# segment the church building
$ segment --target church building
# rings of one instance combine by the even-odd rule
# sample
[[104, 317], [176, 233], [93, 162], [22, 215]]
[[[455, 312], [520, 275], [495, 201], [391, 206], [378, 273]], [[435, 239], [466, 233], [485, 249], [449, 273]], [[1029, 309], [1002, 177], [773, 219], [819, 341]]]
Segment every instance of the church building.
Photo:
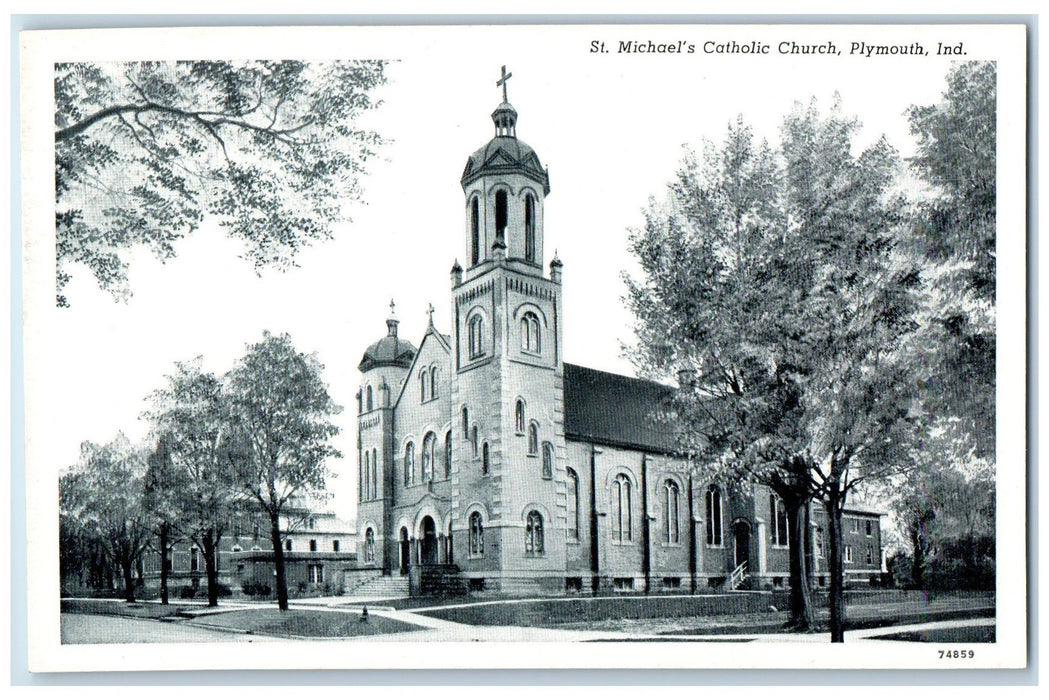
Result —
[[[449, 274], [452, 327], [444, 334], [431, 321], [418, 346], [400, 336], [393, 302], [385, 335], [367, 348], [360, 363], [359, 446], [358, 566], [380, 576], [410, 580], [413, 593], [444, 589], [515, 592], [691, 591], [742, 586], [784, 586], [788, 576], [786, 512], [782, 504], [762, 486], [741, 490], [698, 481], [687, 458], [676, 450], [671, 429], [659, 418], [674, 388], [564, 362], [563, 269], [556, 254], [545, 264], [548, 241], [544, 213], [551, 181], [536, 152], [517, 136], [517, 112], [507, 99], [503, 68], [503, 102], [493, 111], [494, 137], [468, 157], [461, 179], [463, 194], [463, 247]], [[866, 579], [882, 570], [880, 514], [850, 510], [846, 515], [845, 535], [856, 520], [855, 562], [846, 564], [848, 577]], [[813, 508], [811, 569], [816, 580], [827, 566], [822, 556], [822, 508]]]

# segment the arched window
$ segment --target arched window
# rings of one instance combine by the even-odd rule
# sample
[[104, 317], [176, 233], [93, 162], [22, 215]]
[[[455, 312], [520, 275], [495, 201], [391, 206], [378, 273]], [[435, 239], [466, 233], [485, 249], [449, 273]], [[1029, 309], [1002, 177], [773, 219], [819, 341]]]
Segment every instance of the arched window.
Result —
[[486, 476], [489, 472], [490, 466], [490, 451], [489, 446], [487, 442], [484, 442], [482, 448], [482, 474]]
[[469, 544], [471, 556], [482, 556], [484, 553], [484, 533], [483, 520], [480, 512], [475, 511], [470, 515], [469, 524]]
[[515, 411], [515, 430], [517, 434], [523, 435], [525, 431], [525, 406], [522, 399], [518, 399], [516, 402]]
[[723, 531], [722, 496], [719, 488], [715, 485], [711, 485], [706, 492], [706, 540], [708, 545], [713, 546], [721, 546], [723, 543]]
[[535, 203], [533, 195], [529, 193], [525, 199], [525, 257], [527, 262], [535, 263], [536, 259]]
[[472, 453], [474, 458], [478, 457], [479, 441], [478, 427], [474, 425], [471, 432], [471, 437]]
[[567, 508], [567, 537], [571, 540], [579, 540], [579, 512], [578, 505], [579, 477], [573, 469], [569, 468], [567, 470], [566, 494]]
[[538, 455], [539, 450], [538, 425], [534, 420], [529, 424], [528, 437], [528, 454], [532, 456]]
[[508, 223], [508, 196], [506, 190], [501, 189], [497, 191], [495, 199], [495, 213], [496, 235], [506, 237], [506, 231]]
[[377, 449], [373, 448], [371, 462], [371, 487], [372, 497], [374, 498], [378, 496], [377, 481]]
[[480, 250], [479, 202], [476, 195], [472, 200], [470, 208], [470, 217], [471, 241], [470, 256], [471, 264], [475, 265], [479, 262]]
[[770, 494], [770, 518], [769, 525], [770, 529], [771, 541], [774, 546], [788, 546], [788, 524], [787, 513], [785, 503], [774, 494]]
[[525, 540], [525, 553], [533, 555], [541, 555], [544, 551], [544, 544], [543, 521], [541, 514], [534, 510], [529, 512], [526, 519]]
[[535, 313], [531, 312], [527, 312], [522, 316], [521, 323], [521, 346], [523, 351], [536, 354], [541, 353], [541, 346], [540, 325], [539, 320]]
[[373, 391], [371, 386], [368, 386], [366, 390], [366, 411], [373, 411]]
[[674, 544], [679, 542], [679, 487], [673, 480], [667, 480], [664, 485], [664, 493], [665, 501], [664, 505], [665, 525], [664, 531], [665, 539], [668, 544]]
[[420, 401], [425, 402], [427, 398], [427, 393], [428, 383], [427, 372], [424, 368], [419, 376], [420, 384]]
[[358, 391], [356, 396], [358, 403], [358, 413], [362, 413], [364, 409], [364, 402], [363, 391]]
[[469, 440], [469, 418], [467, 406], [463, 406], [461, 411], [462, 427], [463, 436], [464, 440]]
[[424, 438], [422, 452], [422, 481], [428, 482], [433, 480], [435, 468], [435, 459], [436, 435], [432, 432], [428, 432]]
[[612, 526], [612, 539], [616, 542], [628, 542], [632, 540], [631, 486], [629, 478], [623, 474], [619, 474], [613, 482], [611, 494]]
[[404, 484], [407, 486], [415, 482], [415, 462], [414, 443], [409, 441], [405, 447], [404, 460]]
[[480, 314], [476, 314], [470, 318], [468, 327], [469, 355], [470, 359], [478, 358], [484, 354], [484, 343], [483, 339], [484, 325], [484, 319]]
[[553, 476], [553, 462], [554, 456], [553, 445], [548, 442], [544, 442], [542, 452], [542, 469], [541, 476], [545, 479], [551, 479]]
[[364, 546], [364, 558], [365, 562], [375, 562], [375, 539], [374, 530], [370, 527], [366, 530]]
[[366, 450], [364, 454], [361, 476], [361, 482], [362, 500], [370, 500], [370, 453]]
[[429, 395], [431, 399], [438, 397], [438, 369], [435, 367], [430, 370], [430, 388]]
[[446, 434], [445, 438], [444, 453], [444, 474], [445, 478], [450, 478], [452, 467], [453, 452], [452, 437], [452, 433], [450, 429]]

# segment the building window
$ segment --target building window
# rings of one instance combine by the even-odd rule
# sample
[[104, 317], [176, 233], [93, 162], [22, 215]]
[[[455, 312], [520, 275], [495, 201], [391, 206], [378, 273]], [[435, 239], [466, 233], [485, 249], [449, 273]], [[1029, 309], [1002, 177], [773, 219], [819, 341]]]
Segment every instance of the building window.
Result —
[[844, 548], [844, 563], [853, 563], [853, 550], [851, 545], [846, 545]]
[[469, 521], [469, 544], [471, 556], [482, 556], [484, 553], [484, 532], [482, 515], [476, 511], [471, 514]]
[[579, 540], [579, 516], [578, 503], [579, 481], [578, 474], [572, 469], [568, 467], [566, 485], [567, 537], [571, 540]]
[[479, 442], [479, 438], [478, 429], [476, 425], [474, 425], [471, 432], [471, 437], [472, 453], [474, 458], [477, 458], [478, 454]]
[[612, 484], [611, 498], [612, 522], [612, 538], [614, 542], [628, 542], [632, 540], [631, 483], [626, 475], [620, 473]]
[[408, 442], [405, 448], [404, 459], [404, 484], [407, 486], [415, 482], [415, 463], [414, 442]]
[[450, 477], [452, 466], [453, 455], [452, 434], [451, 430], [448, 430], [445, 437], [444, 454], [444, 475], [446, 479]]
[[850, 526], [850, 531], [853, 533], [859, 533], [859, 520], [855, 518], [849, 518]]
[[479, 201], [476, 196], [471, 201], [470, 212], [471, 242], [470, 257], [472, 265], [476, 265], [479, 261], [480, 242], [479, 209]]
[[716, 485], [711, 485], [708, 489], [706, 495], [706, 540], [708, 545], [713, 546], [723, 546], [723, 529], [722, 498], [720, 490]]
[[545, 479], [552, 479], [553, 475], [553, 467], [554, 453], [552, 444], [548, 442], [543, 442], [542, 461], [542, 471], [541, 476]]
[[431, 399], [438, 397], [438, 369], [435, 367], [430, 370], [430, 390], [429, 395]]
[[526, 519], [525, 542], [525, 549], [526, 553], [534, 555], [541, 555], [544, 551], [543, 522], [541, 514], [537, 511], [530, 511]]
[[371, 462], [371, 491], [373, 499], [378, 497], [377, 478], [377, 449], [373, 448]]
[[865, 521], [866, 535], [868, 537], [872, 537], [873, 533], [873, 523], [870, 519]]
[[536, 259], [535, 200], [533, 196], [529, 193], [525, 199], [525, 257], [527, 262], [535, 263]]
[[419, 374], [420, 384], [420, 401], [424, 403], [427, 399], [428, 381], [427, 371], [425, 369]]
[[517, 399], [515, 407], [515, 430], [517, 434], [523, 435], [525, 431], [525, 407], [523, 399]]
[[866, 548], [866, 565], [873, 565], [874, 561], [873, 546], [869, 543]]
[[533, 456], [538, 455], [539, 450], [538, 425], [534, 420], [529, 424], [528, 437], [528, 455]]
[[324, 583], [324, 569], [323, 564], [308, 564], [308, 580], [310, 584], [317, 585]]
[[788, 521], [786, 508], [784, 502], [774, 494], [770, 494], [769, 500], [770, 504], [770, 525], [771, 543], [775, 546], [788, 546]]
[[679, 542], [679, 487], [674, 481], [668, 480], [664, 485], [665, 509], [665, 524], [664, 533], [667, 544], [674, 544]]
[[293, 546], [292, 541], [291, 539], [287, 539], [285, 542], [285, 547], [286, 551], [292, 551]]
[[464, 440], [469, 440], [469, 418], [467, 406], [463, 406], [461, 410], [462, 430]]
[[361, 482], [363, 500], [370, 500], [371, 496], [370, 489], [370, 452], [366, 450], [364, 453], [364, 461]]
[[486, 475], [489, 473], [490, 465], [490, 453], [489, 446], [487, 442], [485, 442], [482, 447], [482, 475]]
[[195, 572], [199, 571], [199, 550], [195, 547], [190, 548], [190, 571]]
[[373, 410], [373, 391], [371, 386], [366, 387], [366, 408], [369, 412]]
[[822, 526], [817, 526], [816, 531], [816, 547], [817, 553], [820, 558], [825, 558], [824, 541], [824, 532]]
[[340, 550], [340, 542], [337, 538], [332, 541], [333, 552], [339, 552]]
[[480, 357], [484, 354], [483, 333], [483, 317], [479, 314], [475, 314], [470, 318], [468, 326], [469, 354], [470, 359], [474, 359]]
[[521, 319], [521, 346], [523, 351], [534, 354], [539, 354], [541, 350], [540, 326], [538, 317], [532, 312], [526, 312]]
[[375, 538], [374, 529], [368, 527], [365, 534], [364, 551], [364, 560], [367, 562], [375, 562]]
[[423, 443], [422, 460], [422, 478], [424, 482], [432, 481], [434, 476], [436, 436], [432, 431], [425, 436]]
[[501, 189], [496, 192], [495, 203], [495, 213], [496, 235], [505, 238], [508, 224], [508, 196], [506, 190]]
[[312, 552], [317, 552], [318, 550], [317, 540], [316, 539], [313, 539], [309, 540], [309, 551]]

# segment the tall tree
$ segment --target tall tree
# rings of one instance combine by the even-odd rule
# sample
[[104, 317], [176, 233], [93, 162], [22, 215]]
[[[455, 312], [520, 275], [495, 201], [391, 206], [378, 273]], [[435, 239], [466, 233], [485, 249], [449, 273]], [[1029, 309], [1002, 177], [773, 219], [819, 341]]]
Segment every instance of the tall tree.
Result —
[[287, 515], [294, 499], [323, 490], [328, 472], [325, 461], [340, 454], [329, 441], [339, 430], [330, 418], [341, 410], [331, 399], [321, 376], [323, 368], [316, 358], [297, 352], [287, 334], [276, 336], [266, 332], [261, 341], [248, 347], [248, 352], [226, 376], [225, 391], [230, 408], [235, 442], [242, 447], [235, 461], [239, 486], [268, 517], [275, 565], [278, 602], [281, 610], [289, 609], [281, 526], [281, 517]]
[[830, 580], [829, 603], [832, 642], [843, 642], [845, 622], [841, 516], [849, 495], [866, 482], [888, 478], [910, 467], [904, 451], [910, 439], [917, 385], [910, 360], [915, 328], [914, 291], [919, 277], [914, 261], [900, 253], [900, 239], [906, 223], [906, 202], [891, 193], [899, 168], [895, 151], [883, 138], [854, 156], [856, 121], [842, 116], [837, 102], [825, 118], [813, 102], [805, 108], [799, 104], [785, 120], [782, 133], [790, 230], [789, 235], [803, 244], [794, 248], [804, 273], [795, 325], [807, 362], [802, 385], [802, 419], [812, 466], [812, 476], [827, 512]]
[[197, 544], [204, 556], [209, 606], [218, 605], [218, 547], [225, 530], [236, 514], [240, 502], [237, 497], [235, 459], [230, 453], [233, 442], [228, 407], [225, 403], [218, 378], [201, 370], [202, 358], [187, 363], [177, 363], [174, 373], [167, 377], [167, 386], [152, 395], [153, 408], [148, 414], [170, 467], [169, 489], [163, 497], [183, 534]]
[[83, 531], [95, 537], [109, 559], [120, 567], [123, 578], [125, 600], [135, 602], [134, 572], [136, 564], [149, 542], [150, 528], [149, 517], [142, 506], [143, 483], [146, 470], [145, 455], [120, 434], [110, 444], [102, 445], [86, 442], [82, 444], [79, 461], [60, 482], [60, 501], [65, 514], [78, 522]]
[[634, 360], [644, 374], [682, 377], [676, 404], [683, 445], [705, 465], [705, 477], [726, 480], [741, 488], [756, 482], [771, 488], [788, 510], [792, 627], [803, 631], [814, 625], [805, 555], [808, 507], [815, 493], [806, 453], [806, 435], [800, 431], [797, 375], [804, 363], [790, 323], [798, 317], [794, 241], [788, 240], [779, 166], [775, 152], [766, 142], [756, 143], [750, 128], [739, 117], [719, 145], [705, 141], [702, 158], [688, 152], [664, 203], [649, 206], [645, 227], [631, 235], [631, 247], [646, 274], [643, 280], [628, 279], [628, 303], [636, 315], [639, 342]]
[[918, 176], [933, 186], [933, 196], [921, 204], [913, 239], [914, 255], [924, 263], [922, 309], [925, 316], [922, 351], [927, 369], [922, 376], [928, 387], [925, 405], [932, 414], [949, 414], [963, 419], [974, 439], [978, 457], [993, 460], [995, 452], [996, 403], [995, 398], [996, 325], [995, 320], [996, 254], [996, 66], [989, 62], [955, 63], [947, 77], [947, 86], [940, 104], [913, 107], [908, 111], [911, 130], [918, 142], [912, 164]]
[[88, 266], [100, 286], [119, 298], [128, 296], [126, 251], [141, 244], [162, 260], [175, 256], [174, 244], [209, 216], [244, 244], [245, 256], [258, 269], [271, 265], [281, 270], [293, 264], [298, 249], [331, 236], [333, 222], [343, 217], [342, 204], [361, 198], [360, 178], [364, 164], [382, 141], [376, 133], [358, 126], [359, 116], [376, 105], [371, 92], [385, 81], [383, 61], [306, 62], [288, 61], [193, 61], [114, 63], [60, 63], [55, 65], [56, 216], [58, 304], [68, 305], [63, 291], [76, 262]]
[[157, 440], [155, 448], [149, 453], [147, 470], [144, 482], [143, 509], [152, 516], [153, 534], [157, 541], [156, 549], [160, 562], [159, 590], [162, 604], [166, 606], [169, 602], [169, 556], [172, 546], [179, 537], [179, 528], [181, 517], [178, 506], [177, 494], [183, 486], [179, 482], [178, 475], [172, 464], [168, 439], [163, 437]]

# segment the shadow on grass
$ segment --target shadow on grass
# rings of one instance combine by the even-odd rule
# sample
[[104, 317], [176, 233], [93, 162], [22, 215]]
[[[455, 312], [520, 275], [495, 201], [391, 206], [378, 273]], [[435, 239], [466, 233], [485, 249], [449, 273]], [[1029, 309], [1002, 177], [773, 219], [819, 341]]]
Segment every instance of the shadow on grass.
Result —
[[338, 638], [380, 635], [423, 629], [416, 625], [375, 615], [370, 616], [367, 622], [361, 620], [359, 615], [332, 611], [310, 610], [291, 610], [283, 612], [275, 609], [255, 609], [212, 614], [198, 619], [197, 624], [223, 629], [234, 629], [252, 633], [286, 637]]

